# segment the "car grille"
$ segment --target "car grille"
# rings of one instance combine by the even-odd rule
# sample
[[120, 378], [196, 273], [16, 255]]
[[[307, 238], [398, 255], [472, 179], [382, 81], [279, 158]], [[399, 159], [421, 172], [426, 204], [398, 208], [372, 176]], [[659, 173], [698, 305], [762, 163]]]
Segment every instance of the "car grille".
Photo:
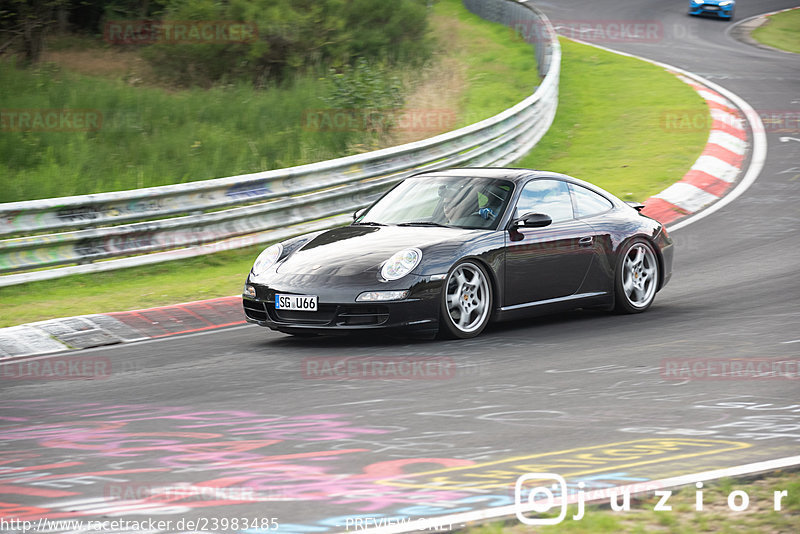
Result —
[[243, 306], [245, 314], [248, 318], [258, 321], [266, 321], [267, 315], [263, 303], [249, 300], [243, 298]]
[[384, 324], [388, 319], [389, 315], [387, 306], [341, 306], [337, 315], [337, 324], [350, 326], [377, 325]]
[[276, 322], [296, 324], [317, 325], [325, 325], [330, 323], [335, 315], [336, 311], [336, 305], [324, 304], [319, 304], [317, 311], [313, 312], [300, 311], [277, 309], [273, 306], [269, 306], [268, 310], [270, 314]]

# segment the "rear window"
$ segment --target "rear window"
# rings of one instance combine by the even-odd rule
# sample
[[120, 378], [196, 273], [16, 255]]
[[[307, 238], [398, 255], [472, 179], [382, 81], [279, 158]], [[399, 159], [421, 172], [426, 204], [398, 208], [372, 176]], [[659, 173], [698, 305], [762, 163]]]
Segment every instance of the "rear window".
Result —
[[573, 184], [569, 184], [572, 190], [575, 207], [575, 214], [577, 218], [588, 217], [606, 212], [613, 208], [613, 204], [606, 198], [584, 187]]

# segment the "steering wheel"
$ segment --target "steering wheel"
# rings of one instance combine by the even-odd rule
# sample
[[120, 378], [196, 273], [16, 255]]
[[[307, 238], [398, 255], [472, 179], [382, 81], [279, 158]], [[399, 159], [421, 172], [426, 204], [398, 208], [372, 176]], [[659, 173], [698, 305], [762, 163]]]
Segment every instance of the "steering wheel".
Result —
[[470, 214], [470, 216], [479, 216], [486, 220], [493, 220], [497, 217], [493, 210], [487, 207], [484, 207]]

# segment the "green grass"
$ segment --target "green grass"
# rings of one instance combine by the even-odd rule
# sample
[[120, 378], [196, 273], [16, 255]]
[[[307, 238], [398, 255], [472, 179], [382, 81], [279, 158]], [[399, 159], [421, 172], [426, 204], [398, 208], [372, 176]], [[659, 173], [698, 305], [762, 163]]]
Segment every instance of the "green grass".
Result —
[[795, 53], [800, 53], [800, 9], [796, 9], [768, 16], [767, 22], [754, 30], [751, 34], [753, 38], [762, 43], [773, 47]]
[[[562, 523], [552, 526], [526, 526], [515, 520], [502, 523], [497, 522], [462, 530], [459, 534], [515, 534], [563, 532], [574, 533], [607, 533], [612, 534], [658, 532], [688, 534], [708, 532], [737, 533], [741, 532], [754, 533], [766, 532], [792, 534], [800, 532], [800, 473], [777, 473], [750, 482], [734, 481], [706, 484], [703, 490], [703, 511], [695, 510], [696, 489], [692, 486], [673, 493], [666, 504], [672, 506], [672, 511], [653, 511], [658, 498], [631, 499], [631, 511], [613, 512], [606, 506], [595, 505], [586, 507], [584, 517], [579, 520], [571, 520], [578, 508], [571, 507]], [[747, 510], [740, 512], [731, 511], [726, 502], [732, 490], [742, 490], [748, 494], [750, 503]], [[773, 509], [774, 498], [773, 491], [788, 491], [788, 496], [782, 499], [782, 508], [779, 512]]]
[[36, 282], [0, 288], [0, 327], [8, 326], [53, 318], [116, 311], [124, 311], [239, 294], [254, 260], [263, 247], [259, 246], [217, 253], [210, 255], [139, 267], [67, 277], [51, 281]]
[[122, 80], [76, 74], [49, 63], [29, 69], [18, 69], [10, 62], [0, 62], [0, 85], [3, 89], [2, 107], [6, 109], [88, 109], [98, 111], [103, 121], [95, 132], [34, 132], [0, 131], [0, 176], [4, 176], [0, 202], [5, 202], [156, 186], [260, 171], [326, 159], [345, 153], [349, 144], [369, 137], [368, 133], [315, 132], [302, 127], [304, 110], [325, 108], [320, 98], [326, 86], [314, 77], [302, 77], [285, 86], [259, 91], [247, 85], [174, 91], [151, 87], [134, 87]]
[[452, 21], [440, 37], [445, 47], [456, 45], [452, 56], [461, 61], [467, 68], [468, 84], [461, 98], [459, 126], [464, 126], [495, 115], [514, 105], [533, 93], [539, 82], [536, 58], [529, 44], [515, 37], [508, 28], [502, 25], [488, 22], [466, 10], [460, 0], [441, 0], [435, 6], [434, 13], [446, 17]]
[[518, 166], [566, 173], [598, 185], [626, 200], [642, 201], [678, 180], [691, 166], [703, 150], [709, 132], [708, 128], [685, 128], [669, 127], [665, 119], [675, 116], [708, 117], [708, 110], [702, 98], [689, 86], [662, 69], [647, 63], [562, 39], [562, 64], [559, 106], [553, 126], [532, 152], [518, 162]]

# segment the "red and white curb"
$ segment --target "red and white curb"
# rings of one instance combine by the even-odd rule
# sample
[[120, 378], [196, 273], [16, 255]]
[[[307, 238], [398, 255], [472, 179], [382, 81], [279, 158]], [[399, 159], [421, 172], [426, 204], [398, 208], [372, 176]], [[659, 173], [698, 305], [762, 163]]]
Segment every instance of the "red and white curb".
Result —
[[[757, 112], [743, 99], [731, 91], [698, 75], [675, 66], [577, 39], [571, 40], [619, 55], [644, 61], [660, 67], [686, 80], [698, 89], [709, 104], [713, 121], [711, 134], [705, 151], [682, 180], [646, 201], [644, 212], [666, 224], [670, 224], [667, 229], [671, 232], [692, 224], [718, 211], [740, 196], [755, 182], [764, 166], [767, 152], [767, 141], [763, 124]], [[739, 145], [735, 138], [750, 144], [749, 162], [743, 176], [737, 178], [743, 166], [741, 161], [734, 177], [733, 173], [737, 166], [718, 156], [732, 152], [736, 155], [736, 149]], [[738, 136], [739, 126], [743, 127], [746, 123], [751, 136], [749, 140]], [[733, 122], [733, 126], [727, 125], [734, 113], [743, 119], [742, 123]], [[723, 188], [727, 192], [723, 195], [719, 190]], [[722, 149], [712, 149], [713, 144]]]
[[748, 133], [743, 115], [727, 98], [703, 85], [680, 74], [675, 74], [678, 78], [693, 87], [708, 105], [712, 120], [710, 136], [702, 154], [682, 179], [658, 194], [645, 201], [643, 213], [665, 224], [669, 224], [679, 219], [697, 212], [718, 200], [731, 189], [741, 172], [748, 149]]
[[131, 342], [197, 332], [245, 324], [240, 296], [234, 296], [145, 309], [55, 319], [0, 329], [0, 362], [22, 357]]

